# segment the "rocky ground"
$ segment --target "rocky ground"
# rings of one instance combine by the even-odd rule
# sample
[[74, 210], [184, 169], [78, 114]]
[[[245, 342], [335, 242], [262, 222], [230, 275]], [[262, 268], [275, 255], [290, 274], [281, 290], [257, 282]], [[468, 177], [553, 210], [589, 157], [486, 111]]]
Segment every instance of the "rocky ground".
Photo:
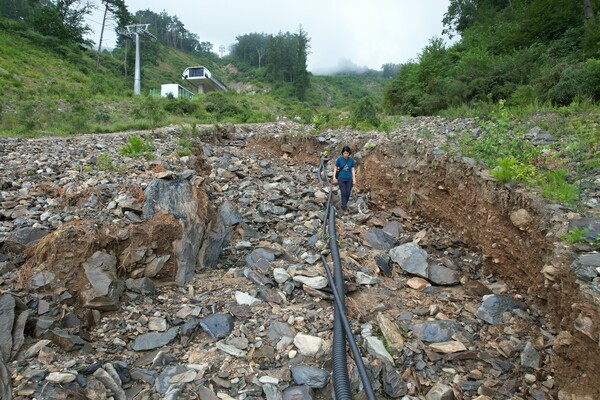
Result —
[[[189, 157], [176, 155], [181, 132], [175, 126], [158, 131], [46, 139], [0, 139], [0, 398], [35, 399], [332, 399], [332, 356], [333, 297], [319, 256], [326, 255], [330, 264], [329, 235], [321, 232], [328, 189], [316, 177], [321, 151], [337, 154], [343, 143], [353, 147], [360, 168], [349, 212], [336, 214], [336, 227], [344, 272], [349, 320], [377, 398], [429, 399], [600, 399], [600, 384], [595, 373], [600, 368], [598, 298], [600, 256], [592, 246], [570, 247], [557, 239], [572, 226], [585, 226], [598, 234], [600, 179], [594, 182], [579, 213], [540, 201], [534, 192], [499, 185], [472, 160], [449, 155], [444, 149], [449, 137], [476, 127], [474, 122], [426, 118], [408, 121], [390, 134], [377, 132], [327, 131], [316, 137], [309, 134], [309, 128], [289, 122], [205, 129]], [[134, 133], [154, 143], [153, 159], [123, 157], [118, 151]], [[356, 398], [365, 397], [357, 371], [348, 351], [351, 383]], [[415, 134], [425, 129], [432, 134], [426, 139]]]

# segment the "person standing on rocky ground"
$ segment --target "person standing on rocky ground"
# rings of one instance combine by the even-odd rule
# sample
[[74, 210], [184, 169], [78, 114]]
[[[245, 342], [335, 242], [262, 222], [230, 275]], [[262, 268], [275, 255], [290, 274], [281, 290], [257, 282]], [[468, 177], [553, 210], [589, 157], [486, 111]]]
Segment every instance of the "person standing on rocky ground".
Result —
[[341, 208], [343, 211], [347, 211], [348, 205], [348, 201], [350, 197], [353, 185], [356, 185], [356, 179], [355, 168], [356, 164], [354, 160], [351, 156], [351, 148], [345, 145], [342, 149], [341, 156], [337, 158], [333, 172], [334, 176], [333, 181], [334, 184], [338, 182], [341, 198]]

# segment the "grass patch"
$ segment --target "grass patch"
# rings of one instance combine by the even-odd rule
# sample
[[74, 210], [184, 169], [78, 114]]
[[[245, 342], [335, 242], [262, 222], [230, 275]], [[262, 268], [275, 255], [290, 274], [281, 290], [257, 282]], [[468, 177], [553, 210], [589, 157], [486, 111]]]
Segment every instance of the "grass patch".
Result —
[[499, 158], [495, 161], [497, 165], [496, 168], [492, 169], [489, 173], [501, 183], [514, 182], [512, 181], [534, 183], [539, 174], [535, 166], [531, 164], [525, 163], [513, 156]]
[[580, 191], [578, 186], [567, 181], [567, 171], [562, 169], [553, 171], [549, 171], [545, 174], [542, 186], [542, 196], [548, 200], [573, 205], [575, 205], [580, 196]]

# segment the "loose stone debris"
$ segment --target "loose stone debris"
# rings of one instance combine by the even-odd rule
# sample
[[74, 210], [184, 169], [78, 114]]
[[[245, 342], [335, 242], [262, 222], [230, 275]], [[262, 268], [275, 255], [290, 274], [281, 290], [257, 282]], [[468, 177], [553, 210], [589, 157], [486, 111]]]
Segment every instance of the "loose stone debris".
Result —
[[[563, 243], [549, 244], [572, 226], [590, 226], [589, 232], [600, 232], [599, 211], [600, 178], [590, 190], [585, 214], [536, 203], [528, 194], [498, 186], [471, 160], [448, 156], [441, 144], [461, 130], [478, 129], [473, 121], [423, 118], [408, 121], [389, 135], [381, 132], [326, 131], [316, 139], [306, 127], [289, 122], [205, 129], [189, 157], [176, 155], [182, 131], [175, 127], [141, 135], [155, 144], [154, 159], [130, 158], [118, 154], [129, 134], [92, 135], [55, 139], [0, 139], [0, 399], [327, 399], [331, 397], [333, 299], [319, 256], [330, 256], [322, 227], [328, 189], [317, 182], [316, 171], [321, 150], [336, 154], [343, 143], [355, 148], [359, 181], [347, 213], [336, 220], [345, 278], [349, 319], [378, 398], [424, 399], [591, 399], [600, 397], [598, 307], [600, 258], [595, 248], [568, 249]], [[355, 398], [364, 396], [356, 366], [348, 361]], [[532, 129], [529, 140], [557, 140]], [[424, 128], [433, 133], [431, 139], [416, 138]]]

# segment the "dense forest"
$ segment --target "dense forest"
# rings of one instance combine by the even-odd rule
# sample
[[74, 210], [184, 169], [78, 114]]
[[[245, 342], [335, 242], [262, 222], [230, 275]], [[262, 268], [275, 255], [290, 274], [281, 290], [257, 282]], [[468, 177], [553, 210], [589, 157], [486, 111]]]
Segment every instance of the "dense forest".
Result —
[[449, 108], [475, 105], [479, 103], [506, 100], [508, 106], [521, 106], [533, 104], [567, 105], [577, 100], [600, 102], [600, 23], [597, 15], [600, 4], [597, 0], [452, 0], [443, 21], [446, 35], [459, 35], [460, 41], [448, 48], [441, 38], [433, 38], [414, 61], [402, 65], [385, 94], [385, 103], [389, 112], [416, 115], [430, 115]]

